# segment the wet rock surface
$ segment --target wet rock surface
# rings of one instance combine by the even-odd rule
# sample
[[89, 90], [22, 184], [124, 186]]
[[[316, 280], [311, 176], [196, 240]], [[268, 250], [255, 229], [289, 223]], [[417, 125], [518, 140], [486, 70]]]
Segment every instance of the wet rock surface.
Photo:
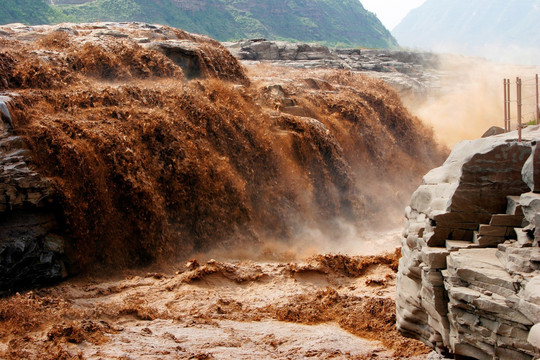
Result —
[[24, 144], [22, 138], [14, 134], [9, 110], [11, 97], [1, 95], [0, 100], [3, 127], [0, 127], [0, 295], [8, 293], [12, 291], [40, 286], [60, 280], [66, 276], [64, 261], [64, 238], [58, 234], [59, 228], [53, 197], [54, 191], [49, 180], [41, 175], [33, 169], [30, 153]]
[[402, 242], [402, 254], [397, 281], [397, 324], [402, 333], [425, 342], [443, 354], [453, 354], [478, 359], [532, 359], [540, 355], [532, 327], [540, 321], [540, 301], [537, 284], [540, 275], [539, 248], [536, 238], [540, 230], [537, 225], [538, 209], [537, 196], [525, 183], [522, 173], [523, 166], [531, 168], [528, 173], [540, 165], [535, 159], [534, 143], [540, 136], [539, 127], [529, 127], [524, 133], [524, 141], [518, 144], [516, 132], [498, 135], [458, 144], [442, 167], [433, 170], [424, 177], [423, 183], [414, 194], [406, 211], [407, 223]]

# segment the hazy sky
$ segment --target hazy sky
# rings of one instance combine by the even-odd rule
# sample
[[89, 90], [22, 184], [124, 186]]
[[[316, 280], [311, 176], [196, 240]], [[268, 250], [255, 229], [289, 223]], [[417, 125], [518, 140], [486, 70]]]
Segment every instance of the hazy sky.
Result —
[[409, 11], [419, 6], [427, 0], [360, 0], [360, 1], [366, 9], [376, 14], [383, 24], [390, 30], [391, 30], [407, 15]]

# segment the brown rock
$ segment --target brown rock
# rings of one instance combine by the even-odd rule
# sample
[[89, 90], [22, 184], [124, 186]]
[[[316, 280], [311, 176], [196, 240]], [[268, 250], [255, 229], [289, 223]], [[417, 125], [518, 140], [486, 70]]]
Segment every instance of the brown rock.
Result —
[[523, 216], [518, 215], [496, 214], [494, 215], [493, 215], [489, 224], [489, 225], [496, 226], [516, 227], [520, 227], [522, 224], [523, 220]]

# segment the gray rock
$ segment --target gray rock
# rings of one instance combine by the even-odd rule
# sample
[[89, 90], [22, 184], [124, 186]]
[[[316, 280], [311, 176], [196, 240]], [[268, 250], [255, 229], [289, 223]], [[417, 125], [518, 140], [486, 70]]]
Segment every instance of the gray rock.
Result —
[[532, 345], [539, 351], [540, 351], [540, 323], [535, 325], [531, 328], [531, 329], [528, 335], [528, 342]]
[[431, 269], [446, 269], [446, 259], [449, 254], [449, 250], [445, 248], [423, 247], [421, 252], [422, 256], [422, 261]]
[[238, 58], [244, 61], [270, 61], [274, 64], [306, 69], [319, 68], [325, 68], [344, 69], [363, 72], [373, 77], [381, 78], [402, 95], [425, 95], [428, 91], [429, 84], [436, 75], [434, 71], [428, 74], [427, 70], [436, 69], [440, 62], [438, 55], [431, 53], [423, 53], [404, 51], [373, 49], [331, 49], [318, 44], [290, 43], [279, 41], [268, 41], [264, 39], [254, 39], [237, 42], [228, 42], [223, 44]]
[[158, 41], [145, 44], [141, 44], [146, 48], [159, 51], [172, 60], [177, 65], [181, 67], [187, 79], [191, 79], [201, 77], [203, 65], [200, 62], [200, 57], [196, 55], [200, 44], [185, 40], [169, 40], [165, 41]]
[[523, 215], [523, 214], [520, 202], [520, 197], [518, 196], [507, 196], [507, 209], [506, 214], [513, 215]]
[[489, 136], [499, 135], [505, 133], [505, 130], [502, 128], [497, 126], [493, 126], [487, 130], [482, 136], [482, 138], [491, 137]]
[[540, 213], [540, 194], [535, 193], [531, 192], [527, 192], [520, 195], [520, 203], [525, 218], [534, 228], [536, 225], [536, 214]]
[[523, 181], [527, 184], [531, 191], [536, 192], [540, 192], [540, 150], [537, 146], [536, 141], [533, 141], [532, 152], [530, 156], [523, 167], [522, 171], [522, 175]]
[[13, 128], [13, 124], [9, 109], [8, 108], [7, 103], [8, 103], [10, 99], [8, 97], [4, 96], [0, 96], [0, 118], [2, 125], [1, 129], [5, 130], [3, 131], [10, 130]]
[[[507, 133], [458, 144], [442, 166], [426, 174], [421, 185], [413, 195], [406, 211], [407, 223], [403, 235], [403, 247], [397, 279], [398, 293], [396, 300], [398, 319], [398, 328], [404, 334], [421, 340], [433, 347], [452, 354], [480, 359], [506, 358], [531, 360], [537, 350], [526, 340], [531, 327], [540, 321], [540, 306], [538, 302], [535, 276], [540, 272], [540, 250], [532, 240], [532, 234], [540, 239], [540, 231], [536, 232], [536, 223], [540, 224], [540, 201], [536, 193], [531, 193], [521, 177], [521, 171], [531, 151], [530, 142], [515, 142], [516, 133]], [[524, 139], [540, 139], [540, 132], [537, 127], [524, 130]], [[531, 223], [525, 230], [520, 225]], [[482, 248], [486, 246], [497, 246], [497, 248]], [[513, 237], [520, 240], [506, 240]]]

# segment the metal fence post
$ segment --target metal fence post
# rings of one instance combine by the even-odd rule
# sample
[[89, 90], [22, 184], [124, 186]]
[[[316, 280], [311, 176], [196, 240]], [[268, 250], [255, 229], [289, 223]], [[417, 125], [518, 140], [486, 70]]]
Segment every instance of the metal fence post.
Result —
[[504, 128], [505, 132], [508, 132], [507, 123], [508, 114], [507, 107], [507, 102], [506, 79], [503, 80], [504, 99]]
[[536, 124], [537, 126], [540, 122], [540, 113], [539, 115], [540, 110], [538, 107], [540, 104], [538, 104], [538, 74], [536, 74]]
[[510, 79], [506, 79], [506, 83], [507, 103], [507, 109], [508, 113], [507, 116], [507, 125], [508, 131], [511, 131], [511, 98], [510, 83]]
[[521, 80], [518, 76], [516, 79], [517, 95], [517, 108], [518, 126], [518, 141], [521, 142], [522, 140], [522, 122], [521, 115], [522, 111], [521, 84]]

